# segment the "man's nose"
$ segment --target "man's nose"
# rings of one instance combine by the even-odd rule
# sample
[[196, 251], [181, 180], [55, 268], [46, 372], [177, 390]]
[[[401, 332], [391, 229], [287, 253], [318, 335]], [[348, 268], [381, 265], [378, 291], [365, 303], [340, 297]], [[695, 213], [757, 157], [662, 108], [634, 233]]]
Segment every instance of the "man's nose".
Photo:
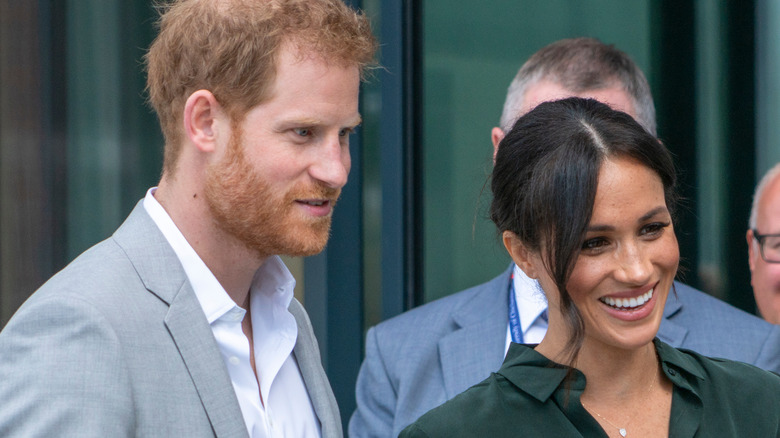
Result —
[[351, 160], [348, 143], [346, 139], [335, 134], [332, 138], [328, 138], [324, 143], [320, 145], [319, 153], [315, 161], [311, 166], [309, 171], [311, 176], [328, 187], [339, 189], [343, 187], [347, 182], [351, 164]]

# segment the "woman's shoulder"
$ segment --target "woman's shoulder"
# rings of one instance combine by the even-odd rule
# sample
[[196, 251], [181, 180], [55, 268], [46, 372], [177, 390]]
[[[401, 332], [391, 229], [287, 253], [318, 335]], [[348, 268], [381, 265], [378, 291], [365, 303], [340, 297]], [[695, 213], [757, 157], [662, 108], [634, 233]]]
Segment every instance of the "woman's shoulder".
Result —
[[675, 384], [673, 408], [678, 410], [678, 414], [696, 412], [696, 415], [678, 415], [674, 426], [680, 430], [698, 430], [702, 436], [727, 436], [731, 437], [778, 436], [780, 429], [780, 376], [745, 363], [723, 359], [707, 357], [693, 351], [673, 348], [656, 340], [656, 347], [665, 375]]
[[[505, 377], [494, 373], [491, 376], [436, 408], [428, 412], [401, 433], [400, 437], [408, 437], [429, 436], [433, 437], [456, 436], [482, 436], [487, 426], [513, 418], [510, 412], [504, 412], [508, 405], [504, 402], [506, 397], [507, 387], [511, 385]], [[523, 393], [510, 390], [514, 403], [524, 404], [525, 398]], [[522, 410], [526, 410], [529, 406], [525, 406]]]
[[[566, 372], [549, 366], [549, 360], [541, 360], [533, 349], [523, 345], [513, 344], [501, 369], [484, 380], [424, 415], [401, 433], [400, 437], [447, 437], [516, 436], [518, 432], [529, 433], [545, 430], [553, 432], [550, 436], [556, 436], [556, 427], [565, 427], [567, 423], [562, 412], [551, 400]], [[584, 386], [584, 380], [579, 385]]]

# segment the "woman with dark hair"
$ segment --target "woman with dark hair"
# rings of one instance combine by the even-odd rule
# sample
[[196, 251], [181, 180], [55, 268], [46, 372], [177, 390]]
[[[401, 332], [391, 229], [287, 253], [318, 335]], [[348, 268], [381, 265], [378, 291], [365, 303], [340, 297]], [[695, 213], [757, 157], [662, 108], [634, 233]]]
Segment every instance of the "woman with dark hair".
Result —
[[491, 215], [514, 262], [543, 289], [549, 304], [549, 329], [539, 345], [512, 344], [501, 369], [486, 380], [430, 412], [402, 432], [402, 437], [429, 436], [661, 437], [670, 436], [733, 437], [780, 437], [780, 377], [743, 363], [707, 358], [692, 352], [674, 349], [655, 338], [678, 266], [679, 252], [672, 220], [675, 203], [675, 173], [672, 159], [664, 145], [628, 116], [594, 100], [572, 98], [542, 104], [518, 120], [500, 144], [493, 173]]

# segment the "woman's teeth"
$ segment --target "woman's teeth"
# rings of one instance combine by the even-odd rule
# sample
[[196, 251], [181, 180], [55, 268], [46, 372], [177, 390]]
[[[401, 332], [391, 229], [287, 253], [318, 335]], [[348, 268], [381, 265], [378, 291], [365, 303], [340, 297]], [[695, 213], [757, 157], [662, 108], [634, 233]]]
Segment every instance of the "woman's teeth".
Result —
[[650, 289], [649, 291], [642, 295], [638, 297], [626, 298], [621, 298], [603, 297], [599, 300], [610, 306], [615, 308], [624, 309], [635, 308], [641, 306], [651, 299], [653, 293], [653, 289]]

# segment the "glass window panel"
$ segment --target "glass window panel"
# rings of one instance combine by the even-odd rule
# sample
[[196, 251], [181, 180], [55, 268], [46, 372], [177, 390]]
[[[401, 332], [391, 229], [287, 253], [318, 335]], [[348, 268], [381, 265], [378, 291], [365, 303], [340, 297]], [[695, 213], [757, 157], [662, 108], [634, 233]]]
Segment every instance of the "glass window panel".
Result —
[[540, 47], [562, 38], [584, 36], [596, 37], [629, 53], [644, 71], [649, 74], [650, 50], [650, 1], [599, 0], [584, 2], [576, 0], [555, 0], [542, 2], [531, 0], [496, 0], [487, 7], [483, 3], [445, 0], [429, 0], [424, 3], [424, 171], [424, 270], [425, 302], [489, 280], [506, 268], [509, 259], [487, 214], [490, 198], [489, 187], [485, 185], [492, 166], [491, 127], [497, 126], [508, 85], [523, 62]]

